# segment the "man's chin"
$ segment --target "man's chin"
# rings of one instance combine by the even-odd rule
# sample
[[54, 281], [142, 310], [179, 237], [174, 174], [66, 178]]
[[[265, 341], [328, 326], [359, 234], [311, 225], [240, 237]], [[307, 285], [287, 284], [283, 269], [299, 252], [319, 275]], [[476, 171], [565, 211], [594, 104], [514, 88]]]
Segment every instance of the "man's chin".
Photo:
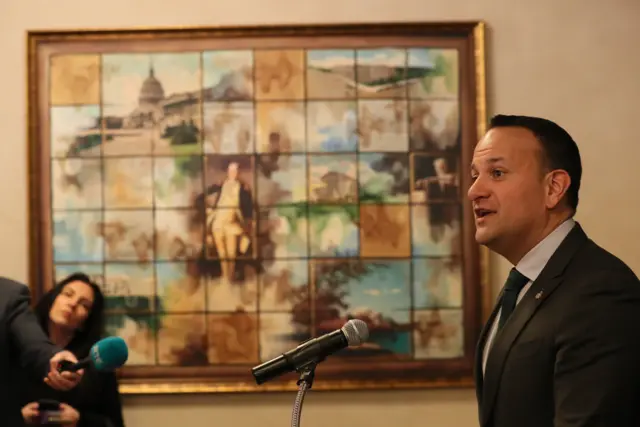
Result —
[[492, 234], [487, 231], [489, 230], [483, 229], [477, 229], [475, 233], [475, 239], [478, 244], [486, 246], [490, 245], [490, 244], [493, 239], [493, 238]]

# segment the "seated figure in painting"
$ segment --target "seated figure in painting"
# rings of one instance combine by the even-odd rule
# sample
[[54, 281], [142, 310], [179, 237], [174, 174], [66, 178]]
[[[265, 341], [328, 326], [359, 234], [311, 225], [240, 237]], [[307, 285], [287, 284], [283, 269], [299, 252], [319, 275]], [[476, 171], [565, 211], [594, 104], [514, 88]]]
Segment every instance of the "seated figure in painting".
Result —
[[416, 183], [418, 188], [422, 188], [426, 193], [426, 201], [456, 201], [458, 194], [458, 180], [457, 175], [449, 170], [446, 158], [441, 157], [434, 159], [433, 164], [434, 176], [421, 179]]
[[251, 221], [253, 217], [253, 204], [250, 192], [238, 178], [238, 164], [233, 162], [228, 165], [227, 175], [223, 182], [212, 186], [207, 189], [205, 198], [206, 220], [205, 234], [207, 247], [215, 250], [220, 263], [220, 275], [230, 282], [243, 278], [243, 273], [237, 264], [235, 259], [250, 257], [251, 243]]
[[[45, 399], [60, 403], [60, 425], [79, 427], [124, 427], [118, 384], [115, 373], [98, 372], [91, 368], [87, 368], [82, 380], [78, 386], [68, 391], [57, 391], [49, 387], [40, 380], [31, 379], [22, 372], [15, 372], [16, 391], [21, 402], [24, 425], [40, 424], [39, 419], [38, 401]], [[76, 273], [65, 278], [39, 300], [35, 308], [35, 313], [40, 325], [53, 343], [60, 347], [70, 351], [80, 360], [88, 356], [92, 346], [103, 337], [104, 313], [104, 297], [99, 287], [84, 274]]]
[[446, 158], [439, 157], [433, 161], [434, 175], [426, 178], [420, 179], [416, 182], [416, 188], [422, 188], [424, 191], [429, 214], [429, 222], [431, 233], [431, 239], [436, 243], [441, 241], [445, 234], [445, 230], [446, 226], [451, 227], [454, 221], [458, 220], [457, 215], [458, 211], [456, 205], [451, 203], [457, 201], [458, 195], [458, 179], [457, 175], [449, 170]]

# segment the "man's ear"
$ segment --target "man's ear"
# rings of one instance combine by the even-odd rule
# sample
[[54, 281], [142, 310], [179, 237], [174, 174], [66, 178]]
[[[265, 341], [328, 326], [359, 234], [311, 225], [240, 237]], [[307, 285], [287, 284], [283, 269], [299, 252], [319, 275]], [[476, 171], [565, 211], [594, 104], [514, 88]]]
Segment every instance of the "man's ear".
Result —
[[568, 173], [565, 170], [559, 169], [558, 170], [554, 170], [548, 173], [546, 177], [547, 190], [546, 197], [546, 207], [549, 209], [554, 209], [561, 202], [569, 188], [571, 183], [571, 179]]

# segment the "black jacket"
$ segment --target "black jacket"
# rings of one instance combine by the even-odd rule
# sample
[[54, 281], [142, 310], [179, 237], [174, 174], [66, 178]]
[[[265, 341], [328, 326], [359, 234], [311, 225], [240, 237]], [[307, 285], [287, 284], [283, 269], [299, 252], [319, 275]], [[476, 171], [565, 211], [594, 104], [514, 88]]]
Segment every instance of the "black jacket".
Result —
[[500, 299], [481, 335], [476, 354], [476, 386], [481, 427], [640, 427], [640, 282], [634, 273], [620, 260], [590, 240], [577, 224], [564, 240], [495, 338], [487, 359], [484, 379], [482, 373], [482, 350], [499, 305]]
[[51, 343], [40, 327], [30, 306], [30, 296], [28, 288], [22, 284], [6, 278], [0, 278], [0, 416], [2, 420], [1, 425], [9, 427], [21, 425], [21, 409], [16, 394], [16, 376], [17, 371], [23, 372], [18, 381], [27, 381], [38, 382], [47, 387], [43, 381], [49, 370], [49, 360], [60, 350]]

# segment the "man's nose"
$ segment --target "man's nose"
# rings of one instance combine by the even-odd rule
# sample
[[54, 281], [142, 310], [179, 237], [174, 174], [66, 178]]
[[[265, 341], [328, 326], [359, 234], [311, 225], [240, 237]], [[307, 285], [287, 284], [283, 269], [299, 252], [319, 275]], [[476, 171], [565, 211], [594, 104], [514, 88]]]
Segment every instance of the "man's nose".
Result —
[[474, 180], [469, 188], [467, 193], [468, 199], [472, 201], [476, 200], [480, 198], [487, 197], [488, 193], [487, 187], [485, 182], [483, 178], [479, 177]]

